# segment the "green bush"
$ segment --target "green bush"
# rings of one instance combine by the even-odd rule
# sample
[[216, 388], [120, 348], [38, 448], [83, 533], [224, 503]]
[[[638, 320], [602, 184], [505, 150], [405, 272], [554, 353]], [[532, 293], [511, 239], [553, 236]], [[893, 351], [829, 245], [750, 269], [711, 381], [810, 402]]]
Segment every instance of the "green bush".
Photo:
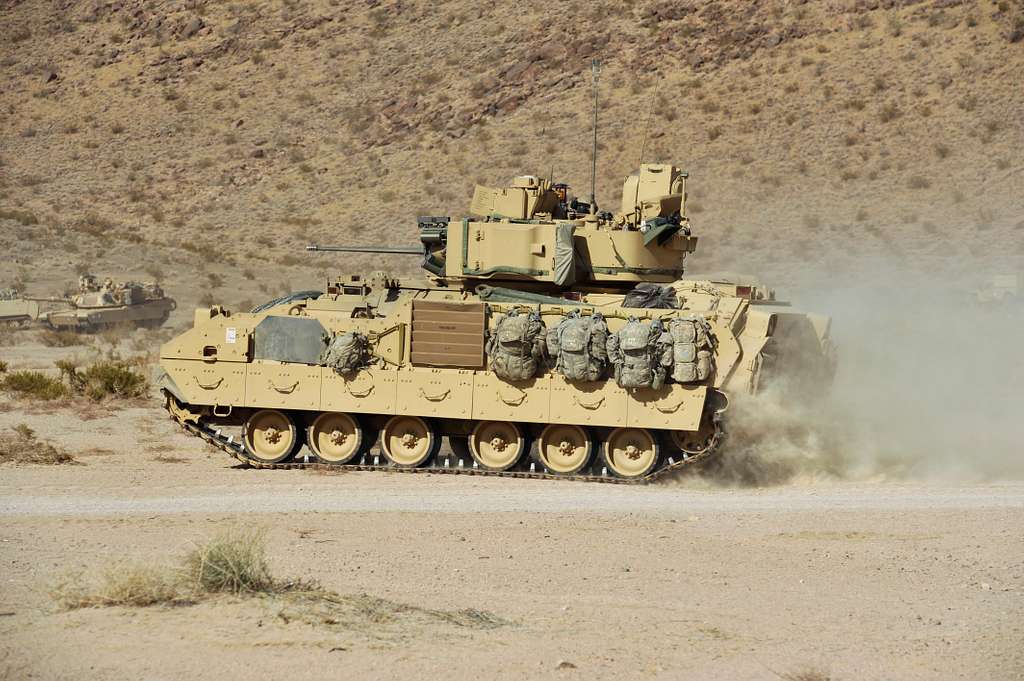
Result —
[[23, 370], [4, 374], [0, 380], [0, 389], [13, 393], [20, 397], [31, 398], [43, 400], [54, 400], [68, 396], [68, 389], [60, 380], [37, 371]]
[[74, 392], [84, 395], [95, 401], [110, 397], [125, 399], [145, 396], [148, 389], [148, 381], [144, 376], [136, 372], [129, 362], [117, 359], [100, 360], [80, 371], [72, 362], [64, 360], [56, 362], [57, 367]]

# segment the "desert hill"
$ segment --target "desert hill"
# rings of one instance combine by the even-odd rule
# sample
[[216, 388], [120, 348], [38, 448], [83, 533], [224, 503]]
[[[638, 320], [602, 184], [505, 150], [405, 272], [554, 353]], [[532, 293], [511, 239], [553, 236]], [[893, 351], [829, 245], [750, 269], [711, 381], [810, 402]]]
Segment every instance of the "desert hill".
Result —
[[1020, 268], [1024, 255], [1024, 11], [1020, 2], [982, 0], [767, 2], [634, 1], [502, 4], [492, 9], [470, 2], [288, 0], [237, 2], [126, 0], [115, 2], [26, 1], [0, 3], [0, 248], [10, 255], [0, 264], [0, 286], [19, 282], [36, 295], [57, 292], [80, 271], [163, 280], [185, 310], [201, 300], [235, 306], [313, 284], [342, 267], [416, 272], [414, 258], [306, 256], [300, 248], [309, 242], [400, 244], [415, 238], [415, 214], [463, 214], [475, 183], [503, 183], [516, 173], [553, 174], [586, 196], [589, 184], [590, 59], [602, 59], [598, 199], [605, 208], [618, 205], [622, 177], [644, 160], [674, 161], [691, 171], [691, 217], [703, 241], [691, 271], [741, 270], [791, 285], [808, 272], [852, 270], [863, 256], [885, 254], [898, 267], [959, 273]]

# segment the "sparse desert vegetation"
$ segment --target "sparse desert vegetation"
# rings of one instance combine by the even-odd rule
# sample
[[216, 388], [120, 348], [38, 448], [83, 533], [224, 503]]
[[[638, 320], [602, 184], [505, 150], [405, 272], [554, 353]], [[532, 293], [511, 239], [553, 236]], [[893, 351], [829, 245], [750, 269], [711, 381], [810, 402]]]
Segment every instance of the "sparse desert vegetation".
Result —
[[107, 399], [127, 399], [143, 397], [148, 392], [148, 380], [139, 371], [138, 361], [109, 358], [95, 361], [82, 368], [73, 359], [58, 360], [55, 364], [60, 374], [56, 376], [36, 370], [0, 371], [0, 390], [23, 399], [50, 401], [75, 396], [80, 396], [96, 401]]
[[187, 605], [220, 595], [273, 599], [283, 618], [300, 620], [316, 626], [365, 632], [366, 627], [378, 628], [378, 635], [385, 634], [389, 624], [410, 620], [429, 626], [443, 624], [473, 629], [491, 629], [511, 623], [487, 611], [471, 609], [449, 611], [423, 608], [365, 594], [341, 595], [307, 581], [278, 579], [272, 575], [267, 559], [265, 534], [259, 530], [234, 529], [222, 533], [189, 551], [178, 565], [146, 564], [137, 563], [112, 565], [97, 578], [90, 579], [80, 574], [64, 575], [50, 590], [51, 599], [63, 610], [98, 607], [137, 607]]
[[6, 432], [0, 430], [0, 463], [31, 464], [65, 464], [74, 462], [73, 456], [51, 443], [39, 439], [35, 431], [27, 425], [23, 423], [12, 427]]

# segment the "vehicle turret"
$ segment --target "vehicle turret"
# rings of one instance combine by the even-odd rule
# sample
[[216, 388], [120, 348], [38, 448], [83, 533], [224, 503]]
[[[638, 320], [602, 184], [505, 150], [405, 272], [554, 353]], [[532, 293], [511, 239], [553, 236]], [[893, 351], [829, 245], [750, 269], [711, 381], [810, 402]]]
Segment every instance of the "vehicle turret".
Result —
[[644, 164], [624, 180], [621, 213], [599, 212], [594, 205], [570, 196], [568, 186], [533, 176], [518, 176], [505, 188], [476, 186], [470, 208], [471, 215], [455, 221], [448, 217], [418, 217], [421, 245], [418, 249], [408, 248], [348, 246], [309, 246], [310, 251], [328, 251], [421, 254], [423, 267], [435, 281], [472, 288], [481, 283], [503, 282], [536, 290], [558, 291], [571, 287], [594, 286], [606, 289], [632, 288], [637, 282], [673, 282], [683, 274], [685, 257], [696, 250], [697, 237], [692, 234], [685, 213], [685, 181], [688, 174], [669, 164]]

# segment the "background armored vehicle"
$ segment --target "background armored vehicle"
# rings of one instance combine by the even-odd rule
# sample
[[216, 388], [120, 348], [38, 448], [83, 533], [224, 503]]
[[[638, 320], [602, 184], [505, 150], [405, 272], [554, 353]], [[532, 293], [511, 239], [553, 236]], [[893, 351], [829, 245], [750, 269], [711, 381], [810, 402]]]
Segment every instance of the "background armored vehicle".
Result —
[[109, 277], [100, 285], [94, 276], [86, 274], [79, 278], [79, 292], [64, 300], [71, 308], [47, 312], [42, 318], [46, 324], [56, 329], [80, 331], [94, 331], [121, 324], [150, 328], [160, 327], [176, 307], [174, 299], [167, 297], [156, 283], [119, 282], [115, 284]]
[[975, 291], [976, 301], [981, 304], [997, 304], [1022, 303], [1022, 282], [1024, 278], [1018, 274], [997, 274], [988, 278], [980, 288]]
[[[185, 428], [254, 467], [284, 467], [320, 464], [361, 468], [487, 472], [507, 475], [641, 481], [710, 456], [723, 441], [722, 417], [732, 394], [762, 390], [768, 379], [799, 384], [799, 395], [820, 394], [830, 384], [833, 368], [828, 319], [799, 314], [755, 283], [682, 279], [684, 259], [698, 246], [685, 214], [685, 174], [672, 165], [646, 164], [625, 180], [622, 209], [614, 215], [568, 197], [568, 187], [535, 177], [519, 177], [507, 188], [476, 187], [471, 217], [455, 220], [444, 217], [419, 218], [420, 248], [313, 247], [309, 250], [415, 252], [430, 275], [426, 281], [406, 281], [384, 274], [345, 276], [329, 281], [323, 292], [290, 298], [254, 313], [232, 313], [220, 306], [196, 310], [193, 328], [162, 346], [159, 382], [170, 414]], [[439, 454], [445, 436], [452, 451]]]
[[38, 302], [24, 298], [16, 289], [0, 289], [0, 324], [20, 324], [34, 322], [39, 316], [39, 307]]

